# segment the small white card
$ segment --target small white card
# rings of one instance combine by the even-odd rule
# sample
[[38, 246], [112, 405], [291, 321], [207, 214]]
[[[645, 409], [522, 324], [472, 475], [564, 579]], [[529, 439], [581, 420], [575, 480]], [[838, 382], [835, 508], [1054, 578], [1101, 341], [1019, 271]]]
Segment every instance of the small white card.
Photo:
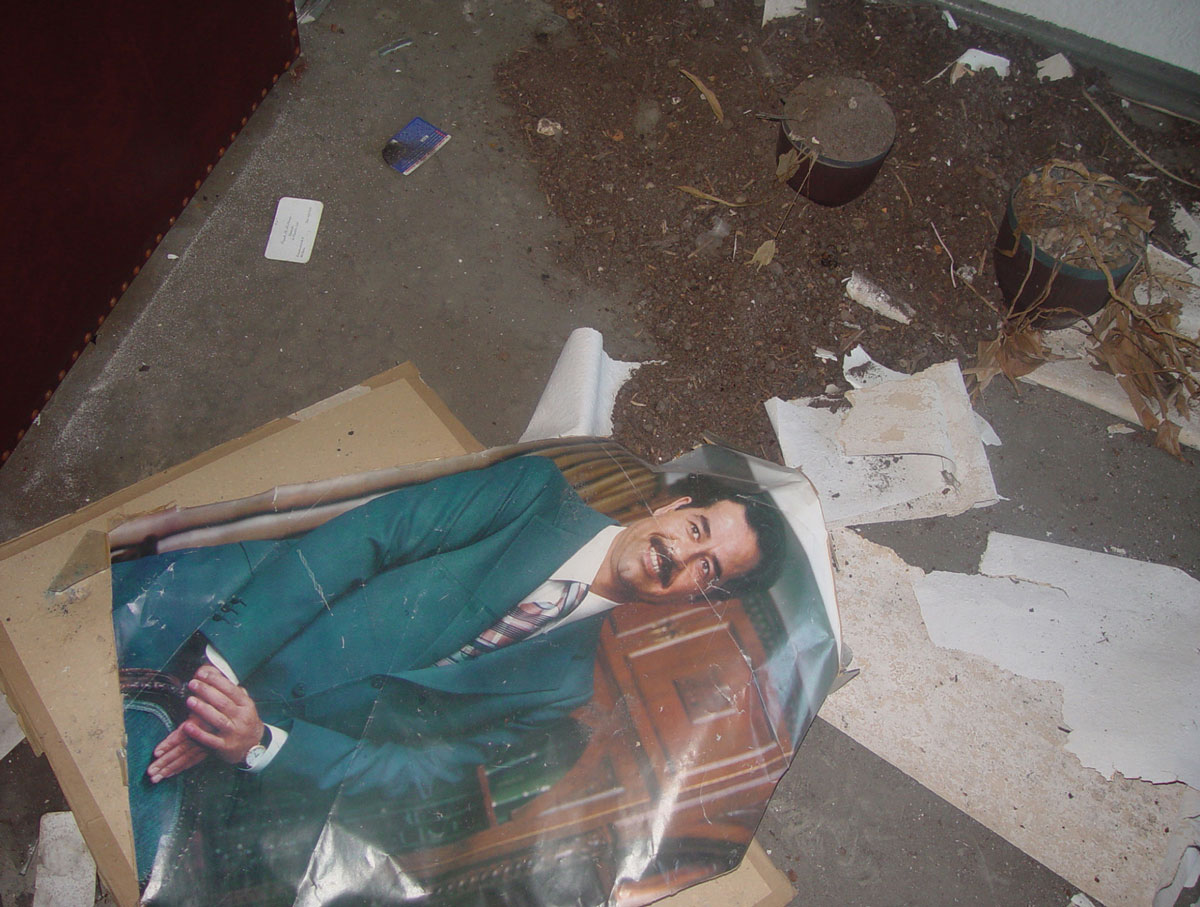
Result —
[[323, 210], [323, 202], [291, 197], [281, 197], [278, 203], [274, 220], [264, 254], [268, 259], [301, 263], [309, 262]]

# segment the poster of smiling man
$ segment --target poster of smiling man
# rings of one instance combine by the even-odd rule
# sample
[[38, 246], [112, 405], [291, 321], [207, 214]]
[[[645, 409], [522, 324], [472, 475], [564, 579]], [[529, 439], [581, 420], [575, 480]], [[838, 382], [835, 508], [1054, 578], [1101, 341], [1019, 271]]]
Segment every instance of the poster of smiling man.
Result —
[[776, 785], [839, 670], [840, 640], [826, 537], [815, 493], [803, 475], [723, 448], [708, 445], [664, 466], [650, 467], [611, 441], [580, 439], [499, 448], [472, 456], [270, 490], [256, 497], [138, 517], [110, 531], [114, 623], [124, 704], [130, 797], [139, 877], [145, 902], [160, 904], [630, 904], [646, 902], [737, 866]]

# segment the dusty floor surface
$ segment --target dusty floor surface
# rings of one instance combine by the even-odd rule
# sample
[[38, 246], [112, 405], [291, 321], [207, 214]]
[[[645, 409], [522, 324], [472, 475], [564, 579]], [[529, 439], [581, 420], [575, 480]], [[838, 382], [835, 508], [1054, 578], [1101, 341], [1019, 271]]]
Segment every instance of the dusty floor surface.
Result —
[[[525, 138], [549, 204], [573, 229], [557, 246], [560, 259], [595, 285], [637, 284], [636, 322], [666, 363], [644, 367], [626, 388], [617, 413], [616, 437], [649, 459], [668, 459], [691, 447], [698, 427], [720, 424], [727, 440], [759, 455], [778, 456], [762, 400], [820, 394], [830, 383], [843, 385], [837, 364], [814, 357], [816, 347], [839, 353], [861, 342], [878, 361], [907, 373], [956, 357], [966, 368], [981, 342], [995, 336], [1004, 301], [994, 279], [992, 252], [1008, 196], [1022, 175], [1058, 157], [1118, 178], [1141, 194], [1161, 226], [1152, 239], [1165, 249], [1181, 248], [1170, 222], [1171, 202], [1200, 200], [1200, 192], [1165, 178], [1120, 139], [1084, 95], [1085, 88], [1119, 120], [1120, 129], [1166, 168], [1200, 183], [1200, 126], [1133, 109], [1129, 119], [1099, 73], [1083, 72], [1071, 80], [1038, 83], [1035, 62], [1049, 55], [1044, 48], [964, 22], [953, 32], [933, 6], [864, 5], [853, 0], [820, 0], [809, 15], [759, 26], [754, 3], [670, 4], [646, 0], [592, 4], [567, 1], [556, 5], [567, 25], [513, 55], [497, 69], [498, 90], [514, 111], [513, 129]], [[783, 98], [810, 75], [863, 78], [881, 91], [897, 118], [897, 142], [866, 194], [838, 208], [815, 205], [775, 179], [775, 150]], [[917, 310], [911, 325], [901, 325], [851, 303], [843, 288], [853, 269], [862, 272]], [[1005, 80], [989, 70], [953, 81], [945, 67], [972, 46], [1007, 56], [1013, 69]], [[763, 268], [749, 262], [757, 247], [771, 238], [778, 244], [774, 260]], [[696, 75], [720, 102], [722, 121], [684, 72]], [[562, 134], [546, 137], [534, 129], [541, 117], [560, 123]], [[686, 185], [737, 206], [718, 204], [681, 191]]]
[[[1086, 84], [1135, 140], [1164, 164], [1196, 181], [1196, 133], [1190, 126], [1120, 105], [1091, 77], [1037, 86], [1032, 66], [1051, 52], [968, 25], [953, 33], [931, 9], [834, 3], [805, 18], [760, 28], [761, 9], [746, 1], [533, 4], [524, 0], [333, 2], [317, 23], [302, 26], [303, 63], [279, 82], [136, 280], [0, 474], [0, 538], [10, 538], [408, 359], [485, 446], [517, 439], [571, 328], [595, 326], [616, 358], [665, 361], [642, 369], [619, 401], [617, 437], [652, 460], [670, 456], [712, 431], [758, 454], [776, 452], [761, 402], [773, 394], [797, 396], [840, 380], [812, 351], [859, 341], [888, 366], [909, 371], [954, 356], [966, 361], [995, 329], [1000, 298], [989, 271], [994, 228], [1011, 184], [1033, 163], [1061, 153], [1117, 176], [1149, 173], [1079, 94]], [[1193, 466], [1172, 460], [1139, 435], [1109, 435], [1111, 417], [1037, 387], [1021, 392], [995, 381], [978, 404], [1005, 442], [988, 453], [1002, 502], [958, 517], [872, 527], [864, 533], [924, 569], [973, 570], [991, 529], [1178, 565], [1200, 576], [1200, 496]], [[764, 819], [760, 835], [798, 888], [797, 904], [1031, 904], [1061, 907], [1077, 889], [818, 719]], [[799, 203], [773, 178], [774, 123], [764, 120], [797, 78], [834, 71], [863, 76], [883, 88], [901, 124], [895, 149], [866, 195], [836, 210]], [[0, 898], [5, 906], [30, 904], [32, 878], [23, 873], [41, 812], [61, 807], [49, 769], [23, 745], [5, 761], [0, 849]], [[321, 199], [327, 207], [312, 259], [302, 267], [261, 258], [276, 199], [283, 195]], [[378, 159], [385, 139], [416, 114], [448, 129], [455, 138], [410, 178], [399, 177]], [[843, 299], [841, 283], [854, 267], [890, 284], [920, 311], [909, 329], [887, 322]], [[1012, 56], [1012, 76], [932, 77], [970, 45]], [[1143, 185], [1160, 221], [1166, 197], [1195, 198], [1160, 178]], [[716, 93], [725, 111], [727, 129], [679, 69], [688, 69]], [[761, 271], [746, 264], [751, 251], [778, 231], [779, 254]], [[691, 255], [719, 216], [731, 231], [712, 251]], [[677, 184], [754, 205], [732, 209], [681, 193]], [[968, 288], [950, 269], [934, 225], [957, 265], [979, 269]], [[407, 34], [414, 45], [381, 59], [376, 49]], [[536, 133], [542, 116], [564, 125], [559, 140]], [[1176, 238], [1162, 227], [1154, 241], [1173, 250]]]

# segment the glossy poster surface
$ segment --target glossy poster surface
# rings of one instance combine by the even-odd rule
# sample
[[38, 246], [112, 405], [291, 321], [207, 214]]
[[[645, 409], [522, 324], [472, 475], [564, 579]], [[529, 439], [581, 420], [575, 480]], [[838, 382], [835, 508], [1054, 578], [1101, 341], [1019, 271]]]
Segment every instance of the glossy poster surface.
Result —
[[800, 474], [723, 448], [705, 447], [653, 469], [610, 441], [580, 439], [497, 449], [468, 457], [278, 489], [244, 500], [141, 517], [111, 531], [114, 619], [125, 704], [131, 810], [144, 900], [164, 904], [642, 904], [732, 868], [741, 860], [769, 798], [838, 672], [840, 640], [824, 524], [812, 485]]

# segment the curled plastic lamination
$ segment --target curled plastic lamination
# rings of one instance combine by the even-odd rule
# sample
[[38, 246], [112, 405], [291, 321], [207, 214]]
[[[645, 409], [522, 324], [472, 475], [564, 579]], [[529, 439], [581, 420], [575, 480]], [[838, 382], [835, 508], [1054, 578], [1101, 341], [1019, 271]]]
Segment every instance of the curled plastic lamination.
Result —
[[736, 867], [768, 802], [839, 670], [840, 640], [826, 534], [815, 492], [803, 475], [716, 446], [653, 469], [610, 441], [579, 439], [496, 449], [484, 454], [269, 491], [250, 499], [141, 517], [113, 530], [113, 613], [126, 709], [131, 807], [140, 880], [147, 904], [640, 905]]

